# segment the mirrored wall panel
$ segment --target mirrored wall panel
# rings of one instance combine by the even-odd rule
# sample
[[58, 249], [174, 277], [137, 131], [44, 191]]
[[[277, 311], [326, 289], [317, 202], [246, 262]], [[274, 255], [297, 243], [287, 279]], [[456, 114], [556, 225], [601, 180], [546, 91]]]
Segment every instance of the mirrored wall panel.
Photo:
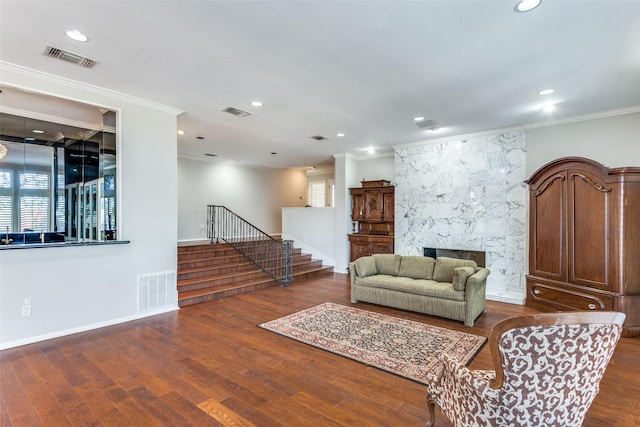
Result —
[[117, 239], [116, 180], [116, 113], [106, 109], [0, 86], [0, 220], [0, 238], [3, 245], [109, 241]]

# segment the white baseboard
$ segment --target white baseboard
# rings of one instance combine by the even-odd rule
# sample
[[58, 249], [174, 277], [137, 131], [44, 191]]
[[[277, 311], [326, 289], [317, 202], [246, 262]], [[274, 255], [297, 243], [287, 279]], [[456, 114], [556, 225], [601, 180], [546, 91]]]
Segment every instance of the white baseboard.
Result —
[[105, 327], [127, 322], [156, 315], [178, 310], [179, 306], [170, 307], [138, 314], [109, 320], [81, 326], [74, 328], [63, 330], [7, 342], [3, 343], [0, 343], [0, 350], [3, 350], [47, 340]]
[[524, 305], [525, 301], [524, 297], [520, 295], [510, 294], [504, 293], [506, 294], [497, 295], [487, 294], [486, 297], [487, 300], [515, 304], [520, 305]]

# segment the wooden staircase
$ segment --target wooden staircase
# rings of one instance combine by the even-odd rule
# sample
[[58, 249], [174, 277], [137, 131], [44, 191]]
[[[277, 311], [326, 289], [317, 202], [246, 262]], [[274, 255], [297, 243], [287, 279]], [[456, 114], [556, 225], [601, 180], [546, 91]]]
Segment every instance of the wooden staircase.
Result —
[[[270, 277], [231, 246], [225, 243], [212, 244], [207, 241], [195, 243], [183, 243], [178, 245], [178, 267], [177, 274], [178, 302], [181, 307], [274, 286], [279, 286], [279, 282]], [[321, 260], [313, 260], [310, 254], [303, 254], [299, 248], [294, 248], [294, 281], [304, 278], [333, 272], [333, 266], [323, 266]]]

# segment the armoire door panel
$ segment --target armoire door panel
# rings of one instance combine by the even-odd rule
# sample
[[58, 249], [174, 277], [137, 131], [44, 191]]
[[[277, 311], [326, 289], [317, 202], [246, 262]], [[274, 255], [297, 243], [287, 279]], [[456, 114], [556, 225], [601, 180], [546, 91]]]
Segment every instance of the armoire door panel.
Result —
[[569, 282], [604, 289], [608, 289], [609, 265], [609, 221], [608, 217], [611, 193], [611, 188], [600, 182], [597, 177], [591, 176], [583, 172], [569, 172], [569, 207], [570, 213], [568, 217], [569, 239]]
[[532, 264], [532, 273], [559, 280], [566, 278], [565, 248], [565, 231], [563, 226], [565, 214], [564, 210], [566, 189], [564, 176], [553, 176], [539, 186], [532, 201], [531, 212], [532, 238], [535, 242]]

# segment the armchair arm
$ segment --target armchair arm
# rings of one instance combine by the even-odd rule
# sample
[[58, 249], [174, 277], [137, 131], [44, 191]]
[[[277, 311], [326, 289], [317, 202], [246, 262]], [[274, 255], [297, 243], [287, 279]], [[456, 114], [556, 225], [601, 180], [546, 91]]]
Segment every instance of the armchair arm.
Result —
[[495, 413], [497, 406], [499, 390], [495, 390], [490, 387], [490, 383], [496, 375], [493, 371], [476, 370], [472, 371], [451, 356], [444, 354], [440, 358], [443, 364], [444, 370], [439, 382], [434, 384], [428, 384], [427, 389], [430, 413], [433, 405], [438, 405], [447, 418], [457, 421], [456, 425], [491, 425], [491, 420], [495, 419]]

